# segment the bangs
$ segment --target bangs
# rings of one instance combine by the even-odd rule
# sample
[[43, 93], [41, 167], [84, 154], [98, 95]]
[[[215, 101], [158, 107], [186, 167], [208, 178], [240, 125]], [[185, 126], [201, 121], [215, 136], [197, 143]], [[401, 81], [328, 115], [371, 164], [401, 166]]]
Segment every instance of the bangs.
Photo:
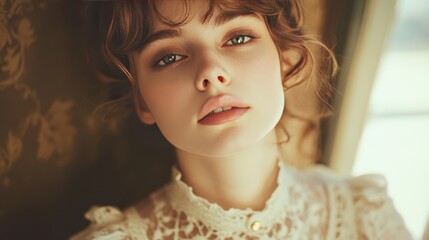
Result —
[[[247, 1], [233, 0], [206, 0], [207, 6], [207, 10], [200, 20], [201, 24], [206, 24], [211, 21], [212, 17], [217, 13], [222, 13], [224, 21], [228, 21], [236, 16], [256, 14], [268, 16], [277, 14], [280, 10], [274, 1], [252, 1], [252, 7]], [[166, 17], [160, 13], [158, 3], [161, 1], [151, 0], [149, 2], [150, 7], [158, 20], [162, 23], [168, 26], [175, 27], [188, 23], [192, 17], [194, 2], [196, 0], [182, 0], [180, 8], [182, 14], [176, 12], [178, 15], [173, 19]]]
[[[111, 23], [117, 26], [112, 28], [119, 30], [120, 39], [112, 41], [110, 45], [115, 47], [113, 50], [118, 53], [127, 55], [137, 52], [144, 47], [151, 33], [153, 33], [155, 19], [159, 21], [163, 24], [170, 27], [179, 27], [187, 23], [194, 17], [195, 11], [195, 0], [183, 0], [179, 1], [178, 11], [176, 11], [173, 17], [161, 12], [160, 7], [162, 3], [168, 4], [167, 0], [162, 1], [154, 0], [142, 1], [135, 1], [131, 4], [132, 1], [117, 1], [115, 8], [116, 10]], [[250, 4], [244, 0], [206, 0], [207, 5], [207, 9], [200, 20], [202, 24], [207, 24], [212, 21], [214, 16], [221, 12], [221, 17], [214, 19], [216, 26], [217, 25], [232, 19], [237, 16], [251, 15], [254, 14], [263, 17], [266, 22], [268, 17], [278, 15], [281, 9], [276, 3], [276, 1], [264, 0], [255, 0]]]

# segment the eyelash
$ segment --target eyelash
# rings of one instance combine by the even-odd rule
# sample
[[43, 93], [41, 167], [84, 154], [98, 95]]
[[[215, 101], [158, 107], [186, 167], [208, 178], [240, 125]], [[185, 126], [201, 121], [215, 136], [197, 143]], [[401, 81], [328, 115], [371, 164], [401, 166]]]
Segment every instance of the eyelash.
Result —
[[[258, 38], [258, 37], [252, 34], [248, 33], [237, 33], [239, 34], [235, 34], [231, 37], [229, 39], [223, 46], [231, 47], [233, 46], [246, 44], [251, 41]], [[181, 60], [186, 59], [186, 56], [178, 54], [173, 53], [171, 54], [164, 55], [160, 58], [154, 63], [153, 68], [162, 68], [175, 63]], [[236, 43], [235, 44], [231, 41], [238, 38], [243, 38], [242, 42]], [[173, 57], [172, 62], [168, 63], [166, 63], [167, 60], [172, 57]], [[231, 44], [228, 43], [231, 42]]]
[[[162, 56], [155, 64], [154, 67], [163, 67], [169, 65], [173, 63], [181, 60], [186, 58], [186, 56], [181, 55], [172, 53], [174, 54], [170, 54]], [[173, 62], [169, 63], [166, 63], [167, 60], [171, 60], [171, 57], [174, 57]], [[176, 58], [179, 57], [179, 59]]]
[[[236, 34], [230, 38], [229, 39], [224, 45], [226, 46], [230, 46], [241, 45], [245, 44], [250, 41], [251, 41], [256, 38], [254, 35], [250, 34]], [[232, 40], [238, 38], [241, 37], [244, 39], [248, 38], [247, 40], [243, 40], [243, 42], [234, 44], [227, 44], [230, 42], [232, 43]]]

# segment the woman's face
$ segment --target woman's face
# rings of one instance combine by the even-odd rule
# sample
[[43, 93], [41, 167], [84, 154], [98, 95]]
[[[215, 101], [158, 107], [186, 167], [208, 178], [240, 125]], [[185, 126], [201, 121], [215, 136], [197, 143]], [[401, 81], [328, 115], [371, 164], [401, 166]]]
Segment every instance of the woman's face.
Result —
[[[201, 20], [206, 12], [207, 6], [205, 1], [191, 1], [192, 9], [189, 22], [179, 27], [169, 27], [156, 20], [151, 40], [142, 51], [134, 56], [135, 67], [139, 90], [144, 102], [145, 108], [137, 107], [138, 114], [143, 122], [147, 124], [156, 123], [163, 134], [171, 144], [184, 151], [205, 156], [227, 156], [251, 147], [272, 131], [282, 115], [284, 102], [279, 56], [275, 45], [263, 20], [255, 15], [239, 16], [228, 18], [216, 12], [209, 21], [203, 24]], [[179, 1], [161, 1], [158, 6], [162, 15], [174, 20], [176, 16], [182, 16], [184, 9]], [[218, 113], [201, 120], [205, 113], [218, 107], [235, 107], [228, 111]]]

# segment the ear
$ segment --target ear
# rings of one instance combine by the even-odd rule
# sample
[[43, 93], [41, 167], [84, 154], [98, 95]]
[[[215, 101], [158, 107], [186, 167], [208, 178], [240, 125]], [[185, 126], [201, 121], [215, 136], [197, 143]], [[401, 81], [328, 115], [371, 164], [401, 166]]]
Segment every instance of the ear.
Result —
[[155, 124], [155, 119], [154, 119], [152, 114], [151, 113], [148, 109], [142, 97], [137, 93], [136, 93], [134, 97], [135, 109], [138, 116], [141, 121], [145, 124], [150, 125]]
[[290, 78], [286, 79], [285, 75], [286, 76], [293, 70], [296, 65], [300, 60], [302, 56], [298, 52], [298, 51], [291, 49], [287, 50], [284, 50], [280, 52], [281, 72], [283, 78], [283, 84], [286, 89], [288, 89], [298, 84], [300, 80], [296, 78]]

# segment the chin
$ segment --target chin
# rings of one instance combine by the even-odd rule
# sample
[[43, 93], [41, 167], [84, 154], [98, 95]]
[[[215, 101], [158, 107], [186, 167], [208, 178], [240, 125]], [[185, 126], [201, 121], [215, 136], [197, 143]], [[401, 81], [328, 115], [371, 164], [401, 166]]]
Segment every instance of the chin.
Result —
[[195, 154], [212, 157], [225, 157], [232, 156], [246, 150], [255, 148], [271, 132], [269, 128], [268, 130], [264, 131], [254, 132], [247, 132], [244, 134], [235, 134], [219, 138], [211, 143], [207, 143], [202, 146], [198, 148], [193, 149]]
[[214, 157], [219, 157], [219, 158], [223, 157], [227, 157], [232, 156], [244, 150], [246, 150], [246, 147], [241, 144], [241, 146], [237, 146], [225, 147], [221, 147], [208, 149], [204, 149], [207, 151], [200, 151], [199, 153], [195, 153], [203, 156]]
[[170, 141], [175, 147], [189, 153], [202, 156], [211, 157], [227, 157], [235, 155], [247, 150], [257, 148], [267, 143], [265, 141], [273, 142], [273, 137], [270, 133], [274, 133], [274, 129], [281, 115], [282, 114], [269, 114], [274, 117], [267, 118], [253, 118], [251, 124], [244, 122], [238, 125], [231, 125], [231, 127], [225, 128], [219, 131], [214, 131], [207, 134], [195, 136], [190, 136], [185, 140], [177, 138], [173, 140], [183, 140], [181, 141]]

